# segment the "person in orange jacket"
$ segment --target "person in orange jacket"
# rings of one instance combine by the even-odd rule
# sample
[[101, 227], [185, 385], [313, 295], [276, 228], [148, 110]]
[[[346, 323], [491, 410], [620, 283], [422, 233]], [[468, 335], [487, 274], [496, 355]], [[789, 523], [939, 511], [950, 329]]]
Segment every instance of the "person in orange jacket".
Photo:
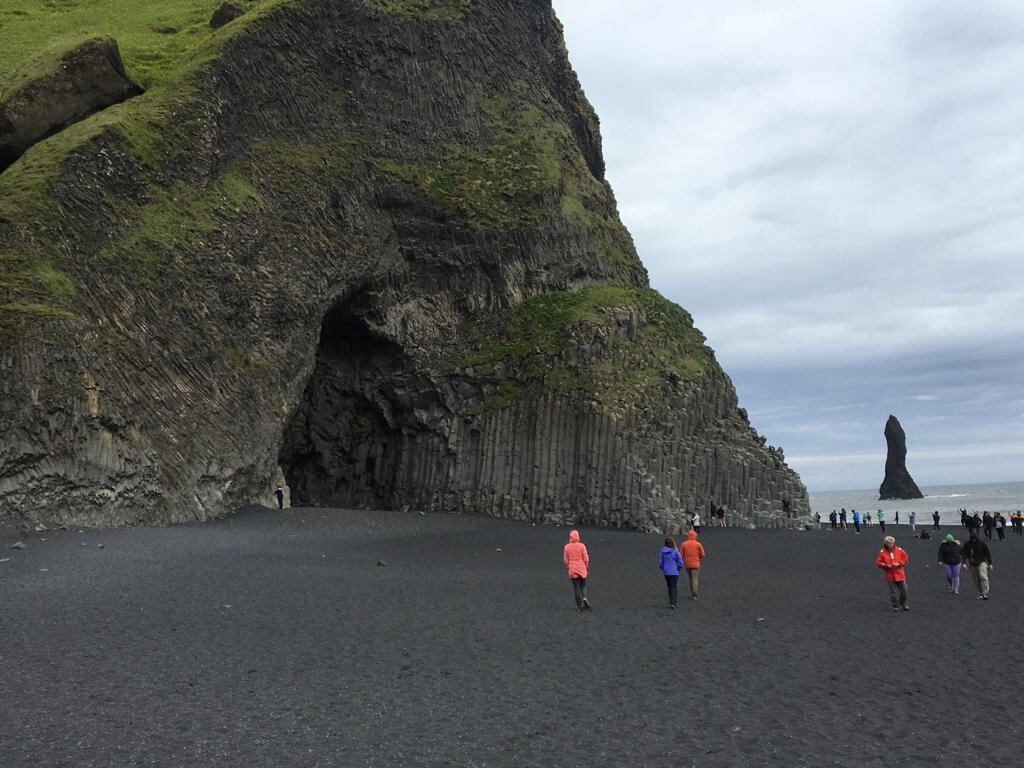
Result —
[[699, 584], [699, 574], [701, 562], [705, 555], [705, 551], [702, 545], [697, 539], [697, 531], [691, 530], [687, 533], [688, 538], [679, 547], [687, 574], [691, 593], [691, 600], [697, 600], [697, 595]]
[[563, 552], [563, 561], [572, 583], [577, 610], [591, 611], [591, 606], [587, 598], [586, 587], [586, 580], [588, 575], [589, 557], [586, 545], [580, 541], [580, 533], [576, 530], [570, 530], [569, 535], [569, 543], [565, 545]]
[[883, 539], [883, 547], [879, 552], [876, 558], [876, 565], [883, 570], [889, 589], [892, 611], [909, 611], [910, 609], [907, 603], [907, 592], [905, 567], [909, 560], [906, 551], [896, 546], [894, 537], [888, 536]]

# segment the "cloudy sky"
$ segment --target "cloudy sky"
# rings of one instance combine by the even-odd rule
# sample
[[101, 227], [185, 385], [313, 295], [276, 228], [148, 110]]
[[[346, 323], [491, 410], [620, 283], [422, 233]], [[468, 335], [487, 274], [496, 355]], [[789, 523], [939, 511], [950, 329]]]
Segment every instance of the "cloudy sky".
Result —
[[690, 310], [734, 382], [756, 428], [780, 446], [811, 490], [877, 488], [884, 474], [884, 422], [892, 412], [908, 434], [908, 468], [921, 486], [1024, 479], [1024, 3], [987, 0], [983, 3], [875, 0], [771, 2], [759, 0], [553, 0], [579, 80], [600, 117], [609, 179], [655, 288]]

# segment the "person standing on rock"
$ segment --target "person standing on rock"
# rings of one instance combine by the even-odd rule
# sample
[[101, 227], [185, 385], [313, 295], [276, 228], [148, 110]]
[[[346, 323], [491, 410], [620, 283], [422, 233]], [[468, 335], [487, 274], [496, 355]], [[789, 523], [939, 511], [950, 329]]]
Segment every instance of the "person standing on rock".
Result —
[[276, 488], [275, 494], [278, 503], [279, 509], [283, 509], [284, 494], [284, 490], [282, 484], [278, 484]]
[[991, 554], [987, 544], [979, 538], [976, 531], [972, 531], [969, 540], [963, 547], [961, 551], [965, 566], [970, 568], [979, 594], [977, 599], [988, 600], [990, 591], [989, 573], [993, 568]]
[[573, 529], [569, 533], [569, 541], [563, 549], [563, 561], [572, 584], [577, 611], [591, 611], [591, 606], [587, 598], [586, 585], [589, 566], [589, 555], [586, 546], [581, 542], [579, 532]]
[[676, 610], [677, 605], [677, 588], [680, 568], [685, 567], [673, 537], [667, 537], [659, 555], [659, 566], [665, 579], [668, 592], [670, 609]]
[[694, 529], [687, 533], [687, 541], [683, 542], [679, 548], [687, 574], [691, 595], [690, 600], [697, 600], [701, 562], [705, 555], [705, 551], [702, 545], [697, 539], [698, 533]]
[[896, 546], [894, 537], [888, 536], [883, 539], [883, 547], [879, 552], [876, 558], [876, 565], [883, 570], [889, 589], [890, 600], [893, 611], [910, 611], [907, 601], [907, 593], [905, 567], [909, 560], [907, 553], [901, 548]]
[[947, 534], [938, 550], [938, 564], [944, 570], [949, 592], [959, 595], [960, 586], [960, 574], [962, 567], [961, 545], [951, 534]]

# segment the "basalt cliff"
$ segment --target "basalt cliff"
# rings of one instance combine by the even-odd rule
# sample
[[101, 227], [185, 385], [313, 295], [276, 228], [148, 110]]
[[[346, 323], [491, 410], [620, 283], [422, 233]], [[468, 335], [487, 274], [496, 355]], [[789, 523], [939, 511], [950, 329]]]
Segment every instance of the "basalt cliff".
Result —
[[75, 56], [24, 47], [49, 39], [46, 23], [73, 24], [74, 7], [18, 0], [22, 15], [5, 15], [0, 24], [0, 102], [55, 81], [66, 88], [117, 94], [67, 117], [32, 112], [39, 135], [18, 144], [0, 181], [0, 514], [104, 525], [205, 519], [247, 504], [272, 503], [275, 482], [287, 483], [293, 504], [423, 509], [656, 530], [681, 528], [684, 512], [726, 506], [734, 521], [768, 525], [794, 524], [809, 511], [806, 490], [781, 453], [752, 428], [730, 382], [687, 313], [652, 290], [605, 180], [598, 123], [570, 65], [549, 0], [268, 0], [238, 4], [241, 15], [215, 29], [208, 23], [216, 2], [125, 3], [103, 29], [81, 29], [81, 38], [117, 41], [127, 85], [99, 89], [52, 73]]

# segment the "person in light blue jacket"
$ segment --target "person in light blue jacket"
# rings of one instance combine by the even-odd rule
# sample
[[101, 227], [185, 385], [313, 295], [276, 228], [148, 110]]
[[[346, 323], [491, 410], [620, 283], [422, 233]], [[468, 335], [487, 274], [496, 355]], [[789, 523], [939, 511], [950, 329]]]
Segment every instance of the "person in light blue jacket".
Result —
[[679, 575], [679, 571], [683, 566], [683, 561], [672, 537], [667, 537], [659, 556], [659, 566], [665, 578], [669, 596], [669, 608], [675, 610], [677, 605], [677, 586]]

